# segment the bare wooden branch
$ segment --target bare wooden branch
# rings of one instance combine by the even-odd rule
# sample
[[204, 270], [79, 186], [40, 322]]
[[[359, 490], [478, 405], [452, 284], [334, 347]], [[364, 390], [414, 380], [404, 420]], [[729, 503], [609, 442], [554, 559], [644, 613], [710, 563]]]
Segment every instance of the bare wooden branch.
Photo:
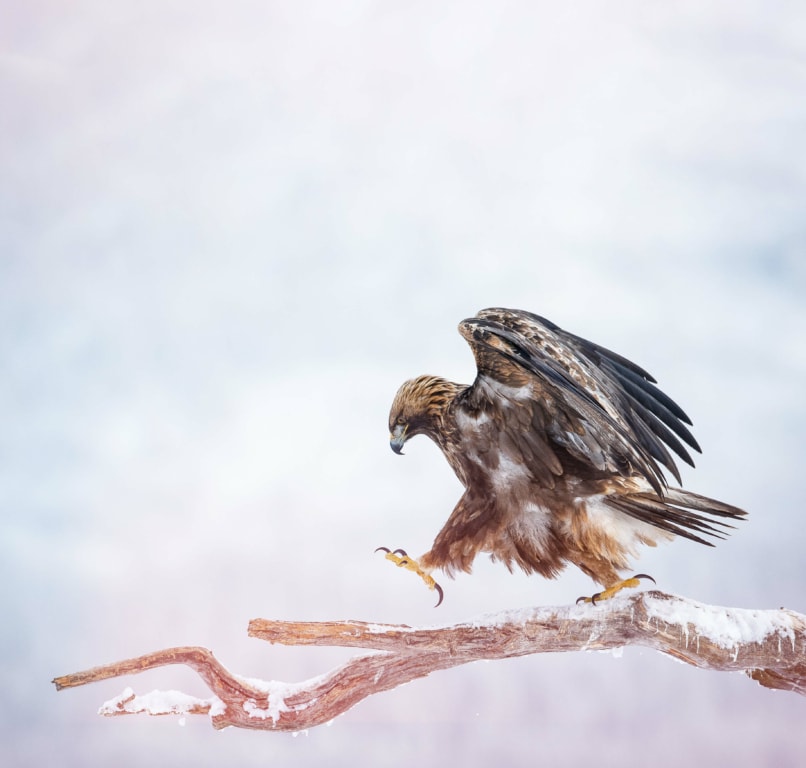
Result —
[[129, 689], [100, 708], [101, 714], [209, 714], [216, 729], [231, 726], [255, 729], [298, 731], [328, 722], [366, 697], [438, 671], [481, 659], [500, 659], [547, 652], [613, 649], [630, 645], [649, 647], [698, 667], [726, 671], [742, 671], [763, 686], [806, 694], [806, 616], [787, 610], [756, 610], [715, 607], [656, 591], [617, 597], [599, 605], [548, 607], [495, 613], [471, 622], [423, 629], [356, 621], [294, 622], [254, 619], [249, 626], [249, 636], [287, 645], [320, 645], [362, 648], [370, 651], [319, 677], [294, 684], [243, 679], [225, 669], [207, 649], [196, 647], [173, 648], [54, 679], [58, 690], [174, 664], [184, 664], [195, 670], [214, 694], [211, 699], [197, 699], [173, 692], [136, 695]]

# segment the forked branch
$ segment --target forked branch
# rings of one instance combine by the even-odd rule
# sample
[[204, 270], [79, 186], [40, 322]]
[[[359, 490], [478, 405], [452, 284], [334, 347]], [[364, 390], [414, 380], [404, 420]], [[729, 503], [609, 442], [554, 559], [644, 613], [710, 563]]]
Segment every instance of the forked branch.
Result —
[[656, 591], [617, 597], [597, 605], [537, 608], [496, 613], [472, 622], [428, 628], [358, 622], [292, 622], [255, 619], [249, 625], [250, 636], [285, 645], [319, 645], [363, 648], [370, 651], [323, 675], [298, 683], [264, 682], [239, 677], [223, 667], [208, 649], [196, 647], [173, 648], [54, 679], [58, 690], [174, 664], [184, 664], [195, 670], [214, 694], [208, 699], [198, 699], [174, 692], [135, 695], [130, 689], [102, 706], [100, 714], [209, 714], [216, 729], [231, 726], [255, 729], [297, 731], [328, 722], [365, 698], [431, 673], [481, 659], [501, 659], [537, 653], [613, 649], [630, 645], [649, 647], [698, 667], [726, 671], [742, 671], [764, 686], [806, 694], [806, 616], [787, 610], [756, 610], [715, 607]]

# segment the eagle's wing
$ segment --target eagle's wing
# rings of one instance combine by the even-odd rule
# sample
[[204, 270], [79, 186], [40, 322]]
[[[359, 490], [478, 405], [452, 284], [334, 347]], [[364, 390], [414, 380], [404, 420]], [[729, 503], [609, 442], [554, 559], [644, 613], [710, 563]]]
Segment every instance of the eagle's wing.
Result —
[[642, 474], [660, 495], [666, 486], [660, 465], [665, 466], [679, 482], [679, 474], [668, 448], [688, 463], [693, 464], [683, 442], [699, 452], [699, 447], [685, 425], [691, 423], [685, 413], [657, 387], [648, 372], [617, 354], [563, 330], [544, 318], [527, 312], [495, 308], [480, 311], [476, 317], [462, 321], [458, 328], [473, 350], [478, 369], [477, 379], [464, 398], [468, 410], [493, 403], [507, 422], [529, 428], [517, 430], [520, 437], [519, 453], [542, 474], [556, 470], [557, 462], [552, 446], [562, 447], [585, 467], [624, 476]]

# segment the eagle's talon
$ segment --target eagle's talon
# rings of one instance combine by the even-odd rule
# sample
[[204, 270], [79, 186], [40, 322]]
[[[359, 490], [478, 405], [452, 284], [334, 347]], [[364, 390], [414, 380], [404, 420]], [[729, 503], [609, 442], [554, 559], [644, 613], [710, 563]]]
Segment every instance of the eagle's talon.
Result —
[[637, 574], [630, 578], [620, 581], [589, 597], [584, 596], [577, 599], [576, 604], [583, 602], [590, 603], [596, 606], [598, 600], [610, 599], [620, 591], [626, 588], [635, 588], [640, 586], [640, 579], [647, 579], [656, 584], [655, 579], [649, 575], [643, 574]]
[[435, 607], [439, 606], [442, 602], [444, 597], [444, 593], [441, 587], [433, 578], [430, 574], [423, 569], [417, 561], [409, 557], [404, 549], [391, 550], [386, 547], [377, 547], [375, 552], [381, 551], [385, 553], [385, 558], [399, 567], [403, 567], [419, 575], [429, 589], [437, 591], [439, 597]]
[[[387, 555], [391, 555], [395, 556], [395, 563], [400, 564], [397, 560], [408, 558], [407, 552], [400, 548], [396, 549], [393, 551], [388, 548], [384, 546], [380, 546], [375, 549], [374, 552], [382, 551]], [[392, 559], [391, 557], [386, 559]]]

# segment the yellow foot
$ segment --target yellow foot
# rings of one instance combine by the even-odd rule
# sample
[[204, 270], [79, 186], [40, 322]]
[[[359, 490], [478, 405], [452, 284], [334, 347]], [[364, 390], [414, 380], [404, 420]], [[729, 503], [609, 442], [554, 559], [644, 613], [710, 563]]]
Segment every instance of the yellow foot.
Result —
[[404, 567], [420, 576], [429, 589], [437, 591], [439, 598], [435, 607], [439, 606], [443, 600], [444, 594], [440, 585], [421, 567], [417, 561], [409, 557], [405, 551], [401, 549], [397, 549], [392, 551], [385, 547], [378, 547], [375, 551], [382, 551], [386, 553], [385, 558], [400, 567]]
[[576, 603], [585, 602], [595, 604], [599, 601], [611, 598], [621, 590], [627, 588], [634, 588], [640, 586], [640, 579], [647, 579], [655, 583], [655, 579], [646, 574], [638, 574], [630, 578], [616, 583], [612, 585], [604, 590], [589, 597], [581, 597], [577, 599]]

